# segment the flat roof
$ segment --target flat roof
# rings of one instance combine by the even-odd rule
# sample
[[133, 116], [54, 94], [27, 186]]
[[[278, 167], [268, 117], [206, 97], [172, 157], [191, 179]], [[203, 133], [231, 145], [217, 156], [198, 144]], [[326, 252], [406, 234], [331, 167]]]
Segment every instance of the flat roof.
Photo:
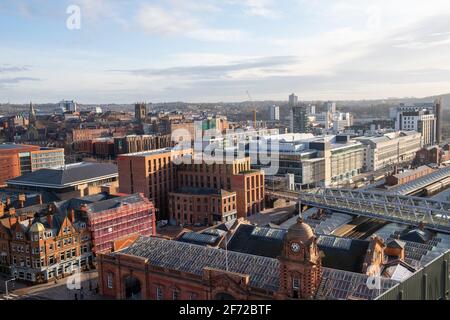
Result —
[[31, 145], [15, 144], [0, 144], [0, 150], [9, 150], [20, 149], [37, 148], [41, 148], [38, 146]]

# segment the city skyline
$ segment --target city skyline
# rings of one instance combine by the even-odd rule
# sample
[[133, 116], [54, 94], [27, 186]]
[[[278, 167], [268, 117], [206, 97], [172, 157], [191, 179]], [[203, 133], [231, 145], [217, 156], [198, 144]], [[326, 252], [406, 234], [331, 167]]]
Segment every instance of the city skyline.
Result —
[[[336, 100], [381, 99], [392, 97], [422, 97], [450, 93], [450, 81], [445, 80], [450, 73], [450, 62], [446, 59], [450, 52], [450, 3], [440, 0], [422, 1], [380, 1], [375, 4], [368, 1], [284, 1], [280, 3], [270, 0], [224, 1], [207, 0], [203, 2], [170, 0], [164, 1], [91, 1], [87, 0], [55, 1], [34, 0], [30, 1], [3, 1], [0, 5], [0, 35], [5, 46], [0, 55], [0, 102], [25, 103], [31, 100], [37, 103], [53, 102], [72, 97], [81, 103], [131, 103], [136, 100], [201, 102], [222, 101], [234, 102], [248, 100], [247, 90], [254, 100], [286, 99], [288, 94], [296, 92], [301, 100]], [[78, 5], [81, 11], [80, 30], [69, 30], [66, 26], [69, 5]]]

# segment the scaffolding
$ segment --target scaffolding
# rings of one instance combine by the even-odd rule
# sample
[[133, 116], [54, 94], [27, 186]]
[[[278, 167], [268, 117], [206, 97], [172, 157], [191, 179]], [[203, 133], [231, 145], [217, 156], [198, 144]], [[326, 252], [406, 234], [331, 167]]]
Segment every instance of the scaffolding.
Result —
[[146, 202], [141, 202], [134, 204], [122, 204], [121, 206], [95, 213], [89, 213], [89, 222], [88, 226], [91, 233], [93, 248], [93, 252], [97, 254], [111, 251], [113, 247], [113, 243], [117, 240], [125, 238], [136, 234], [148, 236], [152, 234], [154, 209], [153, 204]]

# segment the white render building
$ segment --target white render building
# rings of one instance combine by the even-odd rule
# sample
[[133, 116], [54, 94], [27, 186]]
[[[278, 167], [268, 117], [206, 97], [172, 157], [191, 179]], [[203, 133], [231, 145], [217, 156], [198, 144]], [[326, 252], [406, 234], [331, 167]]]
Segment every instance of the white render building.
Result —
[[355, 139], [366, 146], [365, 165], [366, 171], [376, 171], [391, 165], [408, 162], [413, 160], [418, 150], [422, 147], [421, 138], [421, 133], [414, 131], [400, 131], [396, 132], [388, 133], [381, 136], [369, 137], [359, 137]]

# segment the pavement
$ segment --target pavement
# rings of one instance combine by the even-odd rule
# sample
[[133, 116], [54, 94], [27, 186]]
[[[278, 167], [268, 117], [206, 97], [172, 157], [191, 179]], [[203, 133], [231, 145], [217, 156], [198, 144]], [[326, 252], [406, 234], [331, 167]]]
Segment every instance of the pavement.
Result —
[[80, 285], [76, 288], [72, 285], [68, 284], [69, 277], [50, 282], [45, 284], [30, 286], [17, 282], [14, 285], [8, 284], [9, 291], [9, 296], [4, 295], [4, 289], [0, 295], [0, 300], [105, 300], [96, 292], [98, 275], [96, 270], [80, 273]]

